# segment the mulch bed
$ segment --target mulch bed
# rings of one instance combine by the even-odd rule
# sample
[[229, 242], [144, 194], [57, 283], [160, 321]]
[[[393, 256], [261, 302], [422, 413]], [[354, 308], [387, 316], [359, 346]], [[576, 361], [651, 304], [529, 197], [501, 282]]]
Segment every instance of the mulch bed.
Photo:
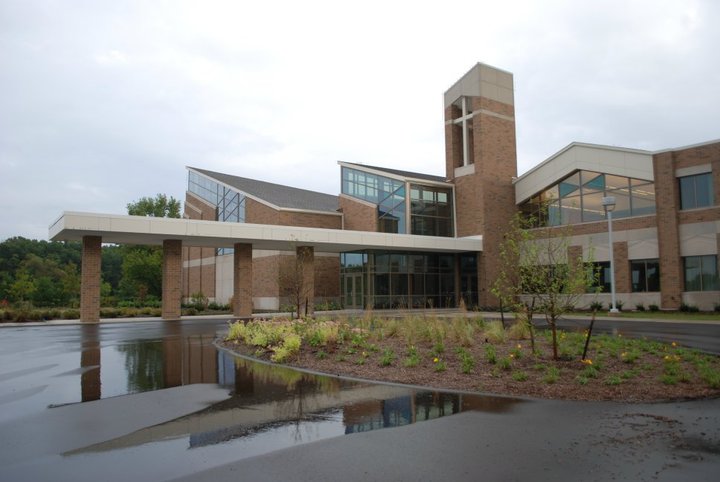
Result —
[[[588, 378], [586, 384], [581, 385], [578, 378], [586, 367], [579, 359], [553, 361], [551, 346], [543, 336], [536, 339], [538, 355], [531, 356], [529, 340], [512, 340], [502, 344], [494, 344], [498, 361], [510, 356], [511, 351], [521, 352], [521, 357], [512, 357], [510, 369], [500, 369], [500, 363], [491, 364], [486, 360], [485, 341], [480, 341], [463, 348], [475, 359], [475, 369], [468, 374], [462, 372], [460, 359], [454, 350], [459, 346], [447, 340], [442, 355], [433, 354], [433, 344], [415, 344], [419, 357], [419, 365], [412, 367], [404, 367], [408, 346], [400, 336], [371, 341], [370, 348], [359, 348], [340, 345], [334, 349], [330, 347], [314, 348], [303, 344], [300, 355], [288, 365], [336, 375], [422, 386], [432, 389], [453, 389], [462, 391], [553, 399], [580, 400], [609, 400], [623, 402], [644, 402], [695, 399], [720, 396], [720, 389], [711, 389], [698, 375], [694, 367], [687, 363], [685, 368], [690, 377], [689, 381], [669, 385], [662, 382], [663, 362], [662, 357], [645, 355], [629, 364], [618, 357], [604, 357], [597, 378]], [[234, 343], [222, 342], [232, 351], [269, 360], [270, 353], [256, 353], [256, 349]], [[380, 366], [384, 350], [392, 350], [396, 357], [390, 366]], [[552, 367], [559, 369], [559, 377], [552, 383], [547, 382], [547, 376]], [[609, 384], [610, 375], [615, 375], [615, 383], [620, 379], [620, 384]], [[445, 370], [437, 371], [439, 362], [445, 363]], [[515, 380], [521, 373], [528, 377], [523, 381]], [[592, 359], [594, 355], [591, 342], [588, 358]]]

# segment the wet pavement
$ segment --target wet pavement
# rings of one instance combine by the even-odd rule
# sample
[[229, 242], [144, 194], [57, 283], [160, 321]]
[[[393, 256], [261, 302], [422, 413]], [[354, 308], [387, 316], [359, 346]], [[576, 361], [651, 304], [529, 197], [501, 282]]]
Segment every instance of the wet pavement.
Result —
[[371, 384], [318, 376], [247, 360], [215, 348], [213, 340], [227, 329], [225, 320], [219, 319], [175, 322], [151, 322], [0, 328], [0, 480], [279, 480], [526, 480], [562, 480], [571, 476], [584, 480], [715, 480], [720, 466], [720, 401], [636, 405], [545, 401], [433, 391], [386, 384]]

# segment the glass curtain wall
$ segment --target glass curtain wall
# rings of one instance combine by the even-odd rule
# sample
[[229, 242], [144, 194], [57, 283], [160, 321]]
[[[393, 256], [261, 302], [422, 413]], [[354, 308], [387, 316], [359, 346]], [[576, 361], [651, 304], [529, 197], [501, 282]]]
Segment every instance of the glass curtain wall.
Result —
[[613, 214], [613, 219], [654, 214], [656, 210], [654, 182], [650, 181], [588, 171], [577, 171], [525, 202], [520, 208], [526, 217], [535, 219], [538, 226], [552, 226], [585, 222], [602, 221], [606, 218], [601, 199], [606, 196], [614, 196], [616, 204]]
[[412, 184], [410, 189], [411, 211], [411, 234], [452, 237], [454, 232], [453, 225], [453, 218], [452, 189], [431, 186]]
[[378, 309], [452, 307], [456, 305], [455, 266], [455, 256], [448, 254], [422, 253], [405, 253], [372, 251], [360, 253], [342, 253], [341, 258], [341, 270], [342, 284], [346, 287], [345, 300], [347, 306], [349, 299], [354, 305], [357, 294], [349, 290], [359, 290], [357, 283], [348, 281], [355, 278], [358, 273], [362, 273], [363, 307], [372, 307]]
[[[237, 222], [241, 223], [245, 222], [245, 207], [246, 197], [239, 192], [224, 186], [210, 179], [200, 175], [192, 171], [189, 171], [188, 182], [188, 190], [216, 207], [216, 220], [228, 222]], [[216, 251], [218, 255], [234, 253], [232, 248], [220, 248]]]
[[376, 204], [378, 208], [378, 228], [379, 232], [402, 233], [407, 233], [406, 218], [406, 191], [404, 182], [398, 180], [345, 167], [342, 167], [342, 193], [360, 199]]

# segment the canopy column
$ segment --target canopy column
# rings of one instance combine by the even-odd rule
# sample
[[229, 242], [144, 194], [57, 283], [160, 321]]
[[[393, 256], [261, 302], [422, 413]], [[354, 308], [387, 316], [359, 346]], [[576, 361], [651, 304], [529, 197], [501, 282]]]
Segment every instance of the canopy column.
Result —
[[178, 320], [181, 316], [182, 288], [182, 240], [163, 240], [162, 294], [162, 318], [166, 320]]
[[233, 316], [245, 318], [252, 316], [253, 303], [252, 296], [252, 244], [234, 243], [233, 273]]
[[99, 236], [82, 236], [81, 284], [80, 315], [81, 322], [98, 322], [100, 317], [101, 273], [101, 248], [102, 238]]

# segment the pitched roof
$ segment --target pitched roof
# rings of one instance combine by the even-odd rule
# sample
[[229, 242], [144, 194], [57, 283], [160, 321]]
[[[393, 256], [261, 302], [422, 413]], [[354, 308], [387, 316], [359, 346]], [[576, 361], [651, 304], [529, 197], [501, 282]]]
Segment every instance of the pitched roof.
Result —
[[249, 195], [260, 199], [281, 208], [288, 208], [317, 211], [337, 212], [338, 206], [338, 196], [266, 182], [197, 168], [189, 167], [190, 169], [216, 180]]
[[406, 171], [362, 164], [347, 162], [343, 162], [344, 164], [356, 166], [360, 168], [372, 169], [373, 170], [380, 171], [402, 177], [407, 178], [437, 182], [445, 182], [449, 181], [445, 177], [414, 172], [410, 171]]

